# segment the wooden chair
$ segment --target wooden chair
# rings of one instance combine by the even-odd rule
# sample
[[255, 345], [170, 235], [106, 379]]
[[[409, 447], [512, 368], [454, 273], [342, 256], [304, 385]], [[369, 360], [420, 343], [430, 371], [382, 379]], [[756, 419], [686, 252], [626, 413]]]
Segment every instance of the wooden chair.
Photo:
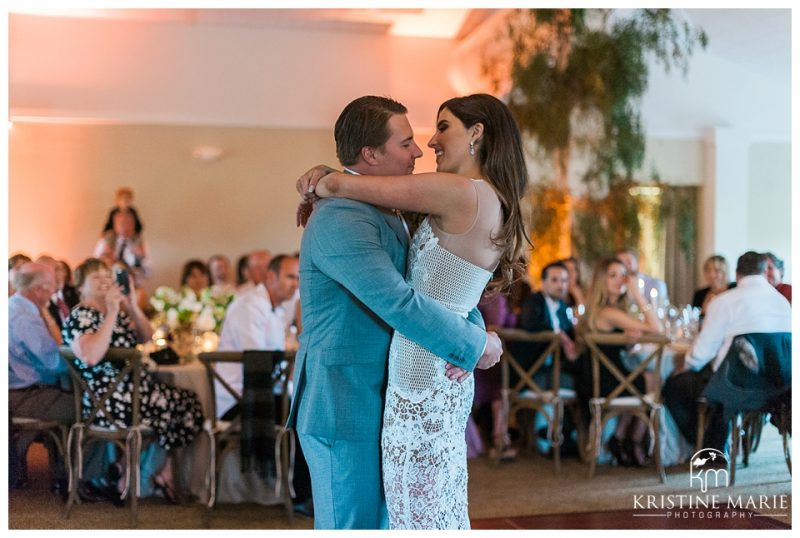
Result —
[[[655, 346], [633, 371], [626, 375], [612, 362], [599, 346], [628, 346], [631, 342], [629, 338], [622, 334], [596, 333], [583, 334], [583, 339], [590, 350], [592, 369], [593, 397], [590, 401], [590, 410], [591, 414], [588, 455], [590, 463], [589, 478], [594, 476], [602, 441], [601, 437], [605, 424], [613, 417], [628, 414], [634, 415], [647, 423], [651, 437], [651, 449], [658, 474], [662, 483], [666, 481], [665, 471], [661, 460], [660, 424], [663, 407], [661, 401], [661, 363], [664, 348], [668, 341], [664, 336], [642, 336], [636, 342], [643, 344], [651, 344]], [[644, 394], [635, 387], [634, 381], [645, 373], [651, 366], [654, 378], [654, 391]], [[619, 382], [608, 394], [601, 394], [600, 385], [600, 368], [607, 369]], [[624, 396], [620, 395], [626, 390], [631, 394]]]
[[[288, 410], [288, 380], [291, 369], [291, 362], [282, 351], [250, 351], [246, 352], [216, 352], [200, 353], [198, 357], [206, 369], [212, 396], [212, 408], [216, 411], [216, 380], [241, 406], [242, 394], [228, 383], [216, 370], [216, 363], [238, 363], [244, 368], [244, 353], [263, 353], [263, 360], [269, 362], [269, 369], [278, 376], [276, 380], [271, 377], [270, 394], [272, 394], [272, 383], [279, 382], [281, 387], [280, 391], [282, 410], [277, 418], [281, 421], [274, 426], [275, 440], [276, 494], [282, 501], [288, 520], [292, 522], [294, 513], [292, 499], [295, 495], [292, 484], [292, 472], [295, 447], [293, 433], [283, 428]], [[219, 481], [219, 473], [226, 456], [232, 451], [240, 447], [241, 433], [241, 414], [229, 422], [217, 419], [215, 411], [210, 418], [210, 428], [206, 430], [210, 438], [210, 457], [207, 484], [209, 492], [205, 521], [210, 525], [210, 517], [216, 502], [216, 492]]]
[[[140, 495], [140, 461], [142, 449], [145, 442], [153, 439], [153, 430], [141, 422], [140, 405], [140, 388], [142, 367], [141, 354], [138, 350], [125, 348], [110, 348], [103, 359], [114, 363], [120, 371], [112, 381], [108, 391], [102, 396], [97, 395], [82, 376], [75, 363], [76, 357], [68, 346], [62, 346], [60, 350], [61, 356], [68, 366], [73, 387], [76, 421], [69, 430], [67, 449], [68, 458], [71, 462], [69, 481], [69, 494], [64, 516], [69, 518], [74, 504], [79, 503], [78, 488], [83, 472], [83, 451], [85, 446], [93, 442], [108, 441], [113, 443], [122, 450], [125, 457], [126, 486], [122, 494], [129, 504], [131, 526], [136, 527], [138, 523], [138, 499]], [[133, 388], [131, 396], [132, 410], [132, 420], [130, 426], [124, 427], [113, 425], [107, 429], [94, 424], [95, 420], [103, 411], [116, 387], [122, 388], [129, 377]], [[91, 406], [85, 410], [82, 403], [84, 393], [89, 398]]]
[[[569, 406], [578, 432], [578, 447], [583, 446], [583, 437], [580, 425], [578, 401], [574, 390], [560, 387], [561, 363], [561, 341], [558, 333], [547, 331], [534, 333], [517, 329], [502, 329], [497, 332], [503, 343], [503, 354], [501, 358], [502, 392], [503, 412], [506, 417], [512, 417], [519, 409], [531, 409], [539, 412], [546, 417], [548, 425], [548, 440], [552, 449], [555, 473], [559, 473], [561, 469], [560, 454], [563, 441], [562, 426], [565, 406]], [[544, 348], [527, 368], [519, 355], [515, 356], [510, 348], [519, 348], [532, 344], [541, 344]], [[548, 357], [552, 357], [550, 387], [546, 389], [540, 386], [534, 379], [536, 375], [546, 364]], [[511, 370], [520, 377], [515, 384], [511, 384]]]
[[709, 401], [721, 404], [725, 419], [730, 421], [731, 437], [729, 460], [729, 484], [734, 486], [738, 454], [741, 449], [743, 466], [749, 466], [749, 455], [758, 448], [762, 429], [768, 415], [773, 415], [772, 420], [783, 437], [784, 454], [788, 469], [791, 475], [791, 456], [788, 438], [791, 434], [791, 333], [748, 333], [735, 337], [725, 358], [707, 385], [703, 395], [698, 401], [698, 419], [697, 448], [703, 448]]
[[[54, 421], [42, 420], [34, 417], [16, 416], [11, 416], [10, 431], [10, 438], [15, 441], [19, 434], [23, 432], [31, 432], [48, 437], [52, 440], [66, 467], [67, 478], [71, 472], [71, 463], [67, 457], [66, 451], [68, 434], [68, 428], [62, 424]], [[25, 466], [25, 454], [19, 454], [20, 464], [24, 470]]]

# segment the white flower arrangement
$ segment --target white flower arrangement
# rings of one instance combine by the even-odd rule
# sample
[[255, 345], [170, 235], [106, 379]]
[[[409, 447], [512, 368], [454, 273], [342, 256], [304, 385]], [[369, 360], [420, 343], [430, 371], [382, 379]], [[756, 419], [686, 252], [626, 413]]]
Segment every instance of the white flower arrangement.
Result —
[[157, 288], [149, 301], [158, 314], [154, 321], [157, 326], [166, 324], [173, 331], [180, 329], [195, 329], [202, 332], [211, 331], [220, 331], [226, 310], [233, 298], [233, 293], [219, 288], [204, 288], [199, 299], [191, 289], [187, 288], [177, 291], [165, 285]]

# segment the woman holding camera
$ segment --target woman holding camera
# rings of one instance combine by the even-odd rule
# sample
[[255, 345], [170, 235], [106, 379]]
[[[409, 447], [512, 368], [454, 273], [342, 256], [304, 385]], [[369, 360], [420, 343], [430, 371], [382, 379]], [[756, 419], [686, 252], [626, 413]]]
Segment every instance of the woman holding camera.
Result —
[[[116, 366], [102, 359], [110, 347], [131, 348], [152, 338], [152, 330], [146, 317], [134, 300], [135, 290], [132, 278], [128, 278], [128, 295], [123, 294], [121, 287], [113, 281], [109, 267], [101, 259], [89, 258], [75, 269], [75, 279], [81, 300], [64, 323], [63, 334], [65, 344], [69, 344], [76, 357], [76, 366], [93, 391], [101, 397], [110, 390], [114, 391], [105, 406], [104, 412], [97, 416], [95, 424], [102, 427], [131, 425], [132, 409], [130, 398], [133, 389], [129, 379], [124, 382], [124, 389], [112, 383], [119, 371]], [[140, 385], [142, 422], [154, 429], [159, 443], [166, 451], [188, 445], [202, 428], [203, 414], [196, 395], [192, 392], [156, 382], [148, 372], [143, 371]], [[171, 467], [168, 463], [153, 481], [167, 498], [174, 497], [170, 484], [169, 471]], [[88, 396], [84, 394], [84, 409], [91, 408]]]

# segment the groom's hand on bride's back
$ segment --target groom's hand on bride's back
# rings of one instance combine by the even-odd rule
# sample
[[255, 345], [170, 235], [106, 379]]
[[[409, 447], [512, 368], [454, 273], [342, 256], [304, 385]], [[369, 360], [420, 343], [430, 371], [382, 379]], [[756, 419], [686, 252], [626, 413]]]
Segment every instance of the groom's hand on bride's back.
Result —
[[484, 352], [477, 363], [476, 368], [483, 369], [487, 369], [492, 367], [499, 362], [503, 350], [502, 343], [498, 335], [493, 331], [487, 331], [487, 340]]

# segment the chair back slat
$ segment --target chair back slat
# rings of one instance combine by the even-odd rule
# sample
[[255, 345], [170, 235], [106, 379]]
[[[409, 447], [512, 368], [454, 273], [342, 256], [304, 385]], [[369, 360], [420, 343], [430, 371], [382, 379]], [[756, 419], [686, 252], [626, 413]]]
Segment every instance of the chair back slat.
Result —
[[[215, 381], [221, 386], [235, 399], [236, 403], [242, 405], [242, 394], [228, 383], [216, 369], [216, 363], [237, 363], [244, 367], [244, 351], [218, 351], [200, 353], [198, 357], [205, 368], [212, 399], [212, 406], [215, 411], [211, 418], [212, 424], [216, 426], [216, 393], [217, 387]], [[289, 367], [283, 363], [290, 364], [285, 359], [294, 357], [294, 354], [287, 354], [282, 351], [260, 351], [256, 353], [261, 353], [272, 361], [274, 373], [276, 364], [281, 366], [277, 377], [283, 382], [281, 395], [284, 406], [283, 415], [289, 412], [285, 409], [288, 398], [287, 385]]]
[[[660, 401], [661, 383], [661, 371], [663, 351], [668, 341], [666, 337], [659, 335], [645, 335], [633, 340], [624, 335], [603, 333], [587, 333], [581, 336], [590, 351], [592, 367], [593, 398], [605, 398], [608, 402], [618, 397], [626, 390], [633, 396], [639, 399], [642, 405], [648, 405], [645, 396], [634, 384], [635, 380], [641, 376], [653, 365], [654, 388], [653, 393], [654, 401]], [[633, 371], [625, 374], [610, 359], [600, 346], [627, 346], [633, 343], [650, 344], [655, 346], [645, 358], [641, 360]], [[600, 370], [602, 366], [619, 382], [608, 394], [601, 394], [600, 379]]]
[[[553, 358], [552, 369], [552, 388], [557, 392], [560, 381], [560, 338], [558, 334], [552, 331], [545, 331], [533, 333], [517, 329], [502, 329], [497, 331], [503, 343], [503, 354], [501, 358], [502, 378], [503, 388], [513, 393], [518, 393], [523, 390], [530, 390], [538, 395], [542, 395], [549, 391], [544, 389], [534, 380], [534, 376], [545, 364], [549, 356]], [[509, 348], [517, 344], [524, 344], [527, 343], [547, 344], [528, 368], [524, 367], [519, 358], [514, 356]], [[512, 370], [519, 376], [519, 380], [511, 387], [510, 370]]]
[[[83, 376], [77, 364], [78, 358], [69, 346], [63, 346], [59, 349], [62, 360], [66, 363], [73, 385], [76, 422], [80, 422], [90, 427], [101, 414], [107, 415], [106, 405], [115, 392], [126, 392], [125, 380], [129, 378], [131, 383], [132, 420], [130, 426], [138, 426], [141, 421], [140, 403], [141, 399], [140, 391], [142, 366], [142, 358], [140, 350], [129, 348], [109, 348], [102, 360], [111, 362], [119, 369], [116, 375], [109, 385], [106, 393], [100, 396], [93, 391], [88, 382]], [[87, 394], [90, 402], [90, 407], [86, 415], [83, 411], [83, 394]], [[114, 428], [119, 427], [111, 416], [105, 416]]]

